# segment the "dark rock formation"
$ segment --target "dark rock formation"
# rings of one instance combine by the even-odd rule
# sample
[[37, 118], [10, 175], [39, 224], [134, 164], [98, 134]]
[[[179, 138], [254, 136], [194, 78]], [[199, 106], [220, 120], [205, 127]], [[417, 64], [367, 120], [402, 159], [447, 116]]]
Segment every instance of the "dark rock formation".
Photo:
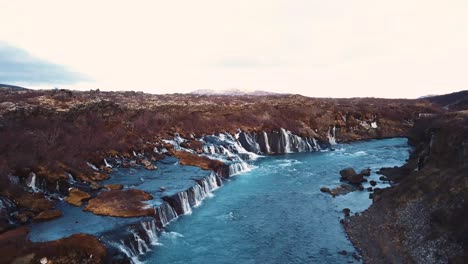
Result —
[[350, 212], [351, 212], [349, 208], [345, 208], [344, 207], [343, 212], [345, 216], [345, 217], [349, 217], [350, 216]]
[[353, 168], [347, 168], [340, 171], [341, 179], [347, 181], [352, 184], [358, 185], [365, 181], [364, 176], [363, 174], [357, 174]]
[[363, 170], [359, 173], [362, 175], [365, 176], [370, 176], [371, 174], [371, 169], [368, 168]]
[[360, 188], [355, 185], [343, 184], [331, 190], [330, 193], [332, 196], [336, 196], [348, 194], [348, 193], [359, 190], [359, 189]]

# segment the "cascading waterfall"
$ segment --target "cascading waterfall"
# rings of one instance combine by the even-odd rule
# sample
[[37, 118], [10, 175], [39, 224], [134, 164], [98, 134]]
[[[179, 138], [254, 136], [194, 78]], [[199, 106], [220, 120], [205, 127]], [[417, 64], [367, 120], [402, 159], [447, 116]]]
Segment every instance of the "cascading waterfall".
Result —
[[36, 174], [33, 172], [31, 172], [28, 177], [26, 182], [27, 186], [33, 190], [35, 192], [37, 192], [39, 190], [36, 185]]
[[187, 194], [190, 206], [193, 207], [198, 207], [201, 203], [204, 198], [208, 196], [208, 194], [206, 193], [204, 188], [197, 183], [191, 188], [187, 191]]
[[288, 133], [289, 135], [289, 130], [288, 132], [284, 129], [282, 128], [280, 129], [281, 133], [282, 139], [284, 142], [284, 153], [290, 153], [292, 152], [291, 149], [290, 139]]
[[[211, 135], [205, 136], [200, 140], [204, 143], [202, 155], [225, 162], [228, 167], [228, 177], [233, 176], [241, 173], [250, 170], [251, 166], [245, 161], [255, 159], [259, 157], [256, 153], [283, 153], [318, 151], [320, 147], [316, 139], [312, 137], [310, 138], [297, 136], [286, 130], [281, 127], [280, 131], [272, 132], [270, 139], [268, 132], [260, 132], [263, 134], [256, 134], [256, 132], [240, 132], [234, 136], [227, 133], [222, 133], [218, 135]], [[214, 171], [209, 175], [202, 179], [195, 180], [195, 184], [187, 190], [179, 192], [171, 196], [163, 197], [164, 202], [160, 205], [155, 207], [155, 220], [141, 223], [142, 230], [139, 231], [131, 230], [133, 237], [132, 241], [127, 245], [122, 241], [116, 246], [121, 251], [134, 263], [142, 263], [138, 260], [138, 256], [150, 251], [150, 245], [160, 245], [158, 238], [158, 227], [163, 228], [172, 221], [178, 218], [180, 214], [192, 214], [192, 208], [199, 206], [206, 197], [212, 196], [212, 192], [222, 185], [222, 181]], [[186, 140], [177, 135], [173, 140], [165, 140], [165, 142], [173, 144], [176, 149], [187, 151], [179, 145]], [[334, 138], [335, 132], [335, 128], [329, 130], [329, 138]], [[104, 162], [106, 166], [111, 166], [105, 158]], [[274, 144], [278, 144], [276, 150]], [[89, 167], [95, 167], [91, 163]]]
[[70, 183], [76, 183], [76, 182], [71, 174], [67, 172], [65, 172], [66, 177], [67, 176], [69, 184]]
[[318, 144], [317, 140], [314, 138], [312, 138], [312, 139], [314, 146], [314, 147], [316, 151], [320, 150], [320, 146]]
[[250, 168], [248, 164], [246, 162], [242, 161], [243, 162], [234, 163], [230, 164], [229, 167], [229, 176], [232, 176], [237, 175], [243, 172], [250, 170]]
[[330, 144], [332, 145], [336, 145], [337, 144], [335, 136], [336, 136], [336, 128], [334, 125], [333, 128], [329, 128], [327, 136]]
[[112, 166], [108, 163], [106, 159], [104, 159], [105, 166], [108, 168], [112, 168]]
[[132, 230], [130, 231], [133, 235], [134, 239], [137, 244], [137, 249], [139, 254], [142, 255], [151, 250], [149, 248], [145, 241], [140, 237], [136, 231]]
[[141, 224], [146, 233], [149, 240], [150, 244], [154, 246], [158, 245], [162, 245], [157, 241], [159, 241], [157, 235], [157, 230], [156, 225], [154, 220], [146, 222], [142, 222]]
[[99, 169], [93, 164], [89, 162], [87, 162], [87, 165], [91, 168], [96, 171], [99, 171]]
[[138, 254], [135, 250], [128, 247], [127, 246], [124, 242], [125, 241], [121, 240], [120, 243], [115, 244], [116, 249], [117, 248], [129, 258], [132, 263], [133, 264], [143, 264], [143, 262], [139, 261], [138, 256]]
[[174, 220], [178, 218], [177, 212], [176, 212], [174, 208], [170, 206], [167, 202], [164, 202], [162, 205], [155, 208], [156, 212], [156, 217], [158, 217], [162, 226], [163, 227], [167, 225]]
[[218, 175], [217, 177], [216, 173], [212, 172], [206, 179], [207, 184], [211, 192], [219, 188], [221, 186], [217, 183], [221, 183], [222, 182], [218, 180]]
[[19, 177], [14, 176], [12, 175], [8, 175], [8, 178], [11, 184], [15, 185], [19, 185], [20, 184], [20, 180]]
[[268, 135], [264, 130], [263, 134], [265, 143], [266, 151], [266, 153], [271, 153], [271, 149], [269, 145], [268, 136]]
[[191, 214], [192, 212], [190, 204], [188, 199], [188, 195], [186, 191], [182, 191], [184, 192], [180, 192], [176, 195], [178, 195], [179, 201], [180, 201], [183, 214]]

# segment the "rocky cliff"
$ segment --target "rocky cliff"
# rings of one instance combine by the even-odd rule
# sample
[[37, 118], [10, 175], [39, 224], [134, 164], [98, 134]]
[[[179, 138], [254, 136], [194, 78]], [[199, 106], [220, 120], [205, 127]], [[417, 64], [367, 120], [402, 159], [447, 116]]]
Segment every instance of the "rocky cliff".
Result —
[[356, 246], [361, 250], [366, 263], [465, 263], [468, 258], [468, 122], [468, 111], [461, 111], [435, 116], [426, 116], [417, 120], [409, 138], [409, 143], [415, 147], [408, 162], [400, 168], [385, 168], [381, 172], [394, 182], [394, 187], [384, 190], [379, 194], [374, 195], [374, 204], [361, 215], [354, 216], [345, 220], [344, 224], [349, 236]]

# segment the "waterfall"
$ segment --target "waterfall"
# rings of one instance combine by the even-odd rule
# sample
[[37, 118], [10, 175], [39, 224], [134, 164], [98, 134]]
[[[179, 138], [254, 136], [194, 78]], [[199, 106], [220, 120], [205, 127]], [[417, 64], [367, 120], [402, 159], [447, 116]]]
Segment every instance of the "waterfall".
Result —
[[39, 190], [36, 185], [36, 174], [33, 172], [31, 172], [28, 176], [28, 177], [26, 181], [27, 186], [31, 188], [34, 192], [37, 192]]
[[206, 193], [204, 188], [202, 188], [197, 182], [193, 187], [188, 190], [187, 191], [188, 200], [191, 207], [195, 207], [199, 206], [204, 198], [207, 197], [207, 193]]
[[139, 261], [138, 256], [138, 255], [135, 251], [130, 248], [126, 246], [123, 240], [121, 240], [120, 243], [116, 244], [115, 246], [131, 260], [132, 264], [143, 264], [143, 262]]
[[67, 176], [69, 184], [70, 183], [75, 183], [76, 182], [71, 174], [67, 172], [65, 172], [66, 177]]
[[146, 252], [150, 251], [150, 250], [148, 246], [144, 240], [138, 235], [136, 231], [132, 230], [130, 231], [133, 235], [134, 239], [137, 244], [138, 253], [141, 255], [145, 254]]
[[185, 192], [180, 192], [177, 194], [182, 207], [183, 214], [191, 214], [192, 212], [191, 207], [189, 203], [188, 196], [187, 192], [183, 191]]
[[239, 142], [247, 151], [255, 153], [259, 153], [260, 151], [260, 147], [255, 138], [256, 135], [253, 133], [244, 132], [240, 132], [237, 137], [239, 141]]
[[290, 132], [285, 130], [286, 129], [281, 128], [280, 130], [281, 132], [282, 138], [284, 142], [284, 153], [289, 153], [293, 152], [291, 150], [290, 138], [289, 137]]
[[265, 132], [263, 132], [264, 139], [266, 148], [266, 152], [269, 153], [271, 153], [271, 149], [269, 145], [268, 136], [269, 135]]
[[216, 173], [212, 172], [206, 179], [207, 179], [207, 183], [209, 187], [210, 191], [213, 191], [219, 188], [220, 186], [218, 184], [218, 179]]
[[[335, 136], [336, 136], [336, 129], [334, 125], [333, 128], [329, 128], [327, 136], [330, 144], [332, 145], [336, 145], [337, 144]], [[329, 132], [331, 131], [332, 133]]]
[[112, 168], [112, 166], [108, 163], [106, 159], [104, 159], [105, 166], [108, 168]]
[[9, 174], [8, 177], [9, 180], [11, 184], [16, 185], [18, 185], [20, 183], [19, 178], [20, 177], [14, 176]]
[[318, 141], [314, 138], [312, 138], [315, 150], [320, 150], [321, 149], [317, 142]]
[[142, 222], [141, 224], [147, 235], [149, 240], [150, 244], [154, 246], [157, 245], [161, 245], [158, 241], [156, 224], [154, 220], [153, 220], [146, 222]]
[[170, 223], [172, 221], [178, 218], [177, 212], [176, 212], [174, 208], [170, 206], [167, 202], [164, 202], [162, 205], [155, 208], [156, 210], [156, 216], [158, 216], [161, 224], [162, 226], [163, 227]]
[[229, 165], [229, 176], [233, 176], [238, 174], [242, 172], [244, 172], [250, 170], [249, 166], [246, 162], [242, 161], [240, 162], [233, 163]]
[[99, 170], [96, 166], [89, 162], [87, 162], [87, 165], [91, 168], [96, 171], [100, 171]]

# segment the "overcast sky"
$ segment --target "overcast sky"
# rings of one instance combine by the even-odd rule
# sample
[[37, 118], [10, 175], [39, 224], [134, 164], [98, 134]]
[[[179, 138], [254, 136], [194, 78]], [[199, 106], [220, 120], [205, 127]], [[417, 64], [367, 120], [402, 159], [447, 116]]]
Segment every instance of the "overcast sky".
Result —
[[298, 93], [310, 96], [348, 97], [361, 96], [413, 98], [429, 94], [439, 94], [468, 89], [468, 0], [462, 0], [264, 0], [130, 1], [49, 1], [0, 0], [0, 83], [20, 84], [28, 87], [47, 88], [57, 87], [70, 89], [135, 90], [156, 93], [188, 92], [199, 89], [226, 89], [235, 88], [279, 92]]

